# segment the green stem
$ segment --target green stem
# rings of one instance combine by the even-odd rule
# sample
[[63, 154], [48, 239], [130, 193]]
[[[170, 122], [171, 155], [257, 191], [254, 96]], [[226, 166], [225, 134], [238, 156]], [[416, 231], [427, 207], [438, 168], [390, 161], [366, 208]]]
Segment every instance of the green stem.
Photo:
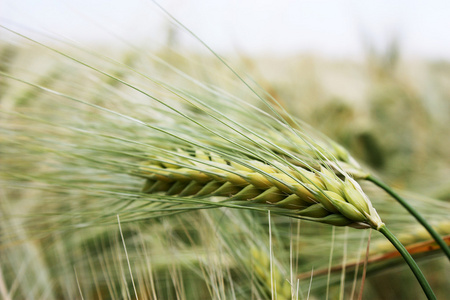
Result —
[[438, 233], [434, 229], [415, 208], [414, 208], [395, 192], [394, 190], [384, 183], [371, 175], [369, 175], [366, 179], [372, 182], [384, 190], [399, 202], [411, 215], [415, 217], [418, 222], [426, 229], [440, 247], [450, 261], [450, 249], [446, 243]]
[[419, 282], [424, 292], [429, 300], [433, 299], [437, 299], [431, 287], [416, 263], [412, 257], [406, 249], [402, 244], [392, 233], [384, 224], [378, 229], [395, 247], [399, 251]]

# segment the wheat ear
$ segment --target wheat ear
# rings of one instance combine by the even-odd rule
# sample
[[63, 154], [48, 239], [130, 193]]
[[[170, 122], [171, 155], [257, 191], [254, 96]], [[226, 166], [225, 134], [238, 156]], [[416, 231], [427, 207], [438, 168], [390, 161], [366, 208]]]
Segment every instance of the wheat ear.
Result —
[[255, 160], [249, 160], [244, 163], [239, 164], [223, 158], [217, 154], [200, 150], [188, 152], [184, 150], [178, 149], [178, 159], [172, 160], [155, 158], [145, 163], [136, 174], [147, 179], [142, 192], [149, 193], [162, 193], [184, 197], [225, 197], [229, 200], [243, 202], [250, 206], [264, 206], [278, 213], [337, 226], [349, 226], [359, 228], [373, 228], [378, 229], [383, 223], [367, 197], [356, 182], [349, 177], [342, 180], [326, 168], [319, 170], [308, 170], [296, 166], [283, 167], [279, 164], [272, 165]]
[[272, 285], [275, 293], [275, 298], [284, 299], [292, 299], [291, 290], [291, 285], [283, 276], [277, 264], [273, 265], [272, 275], [270, 269], [270, 258], [267, 252], [258, 248], [254, 247], [250, 249], [252, 261], [252, 267], [258, 279], [263, 285], [267, 293], [270, 294]]

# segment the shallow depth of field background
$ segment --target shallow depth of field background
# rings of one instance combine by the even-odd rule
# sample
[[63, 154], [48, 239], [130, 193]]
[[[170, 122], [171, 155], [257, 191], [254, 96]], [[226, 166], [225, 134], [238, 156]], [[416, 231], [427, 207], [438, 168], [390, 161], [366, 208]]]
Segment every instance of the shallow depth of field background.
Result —
[[[361, 163], [396, 188], [407, 191], [415, 198], [427, 197], [445, 201], [450, 201], [450, 35], [449, 1], [398, 1], [394, 4], [387, 1], [258, 1], [161, 1], [161, 5], [209, 46], [227, 59], [232, 67], [252, 78], [290, 112], [345, 146]], [[149, 1], [128, 1], [126, 5], [120, 1], [23, 1], [3, 1], [0, 17], [1, 24], [54, 46], [65, 48], [59, 41], [66, 40], [72, 44], [97, 49], [122, 61], [132, 61], [138, 50], [154, 53], [170, 63], [187, 69], [204, 81], [211, 68], [217, 68], [217, 79], [228, 71], [209, 55], [205, 48], [188, 33], [168, 19], [156, 5]], [[195, 261], [206, 249], [199, 250], [205, 236], [214, 236], [216, 232], [201, 232], [195, 242], [184, 240], [199, 228], [171, 219], [147, 227], [160, 232], [152, 237], [157, 239], [153, 264], [156, 284], [166, 285], [166, 296], [175, 298], [179, 290], [167, 286], [183, 283], [187, 300], [198, 291], [208, 300], [208, 292]], [[16, 65], [28, 80], [58, 87], [58, 75], [51, 74], [59, 66], [53, 56], [13, 35], [3, 31], [0, 40], [0, 57], [2, 70], [13, 72]], [[364, 299], [414, 299], [420, 291], [406, 268], [385, 268], [369, 276]], [[304, 231], [305, 238], [299, 246], [306, 252], [304, 266], [298, 267], [302, 272], [327, 266], [331, 229], [320, 224], [318, 232], [324, 233], [324, 240], [314, 238], [315, 229], [306, 223]], [[420, 264], [438, 296], [450, 294], [448, 282], [449, 274], [448, 262], [437, 254], [423, 260]], [[168, 227], [174, 239], [182, 240], [184, 245], [171, 254], [180, 260], [175, 262], [164, 256], [165, 243], [160, 240]], [[19, 91], [5, 81], [1, 85], [7, 95], [14, 95], [18, 105], [30, 105], [32, 97], [42, 97], [25, 90]], [[93, 236], [82, 243], [79, 252], [88, 251], [93, 258], [98, 249]], [[236, 264], [211, 259], [210, 268], [219, 268], [223, 265], [234, 275]], [[337, 257], [342, 256], [342, 241], [347, 233], [338, 227], [336, 241]], [[375, 188], [367, 186], [376, 205], [383, 205], [382, 197]], [[89, 94], [89, 78], [69, 77], [87, 88], [85, 96]], [[338, 299], [339, 276], [333, 286], [330, 298]], [[323, 256], [315, 265], [314, 247], [321, 247]], [[115, 228], [102, 233], [102, 239], [111, 235], [118, 241]], [[396, 228], [396, 234], [410, 234], [411, 228]], [[128, 233], [131, 238], [141, 231], [130, 227]], [[34, 250], [16, 254], [21, 255], [39, 256]], [[201, 65], [194, 72], [189, 57]], [[206, 218], [199, 223], [215, 226], [211, 219]], [[278, 220], [281, 231], [287, 228], [284, 220]], [[380, 207], [380, 214], [388, 219], [392, 217]], [[324, 292], [319, 289], [315, 296], [321, 300]], [[116, 256], [112, 245], [107, 255]], [[283, 265], [289, 266], [289, 261], [282, 255]], [[303, 286], [306, 291], [310, 280], [305, 279]], [[102, 295], [104, 291], [96, 290], [91, 295]], [[265, 216], [259, 216], [263, 223], [268, 221]], [[196, 218], [187, 216], [185, 222]], [[43, 262], [36, 270], [47, 264]]]
[[[446, 0], [420, 1], [341, 1], [219, 1], [190, 1], [168, 0], [159, 2], [164, 8], [201, 38], [216, 51], [229, 54], [238, 53], [248, 54], [252, 56], [259, 54], [272, 54], [276, 55], [308, 53], [327, 57], [364, 58], [366, 53], [366, 43], [370, 42], [379, 50], [385, 50], [392, 40], [397, 38], [402, 47], [402, 53], [412, 58], [450, 59], [450, 38], [444, 32], [449, 27], [448, 12], [450, 5]], [[0, 15], [1, 24], [21, 29], [23, 33], [30, 35], [37, 32], [69, 38], [76, 42], [105, 43], [109, 42], [118, 43], [118, 39], [143, 43], [149, 41], [163, 43], [169, 22], [151, 1], [129, 0], [126, 5], [119, 1], [78, 1], [74, 2], [49, 0], [39, 1], [25, 0], [17, 1], [3, 0]], [[193, 39], [180, 34], [177, 41], [184, 47], [202, 48]]]

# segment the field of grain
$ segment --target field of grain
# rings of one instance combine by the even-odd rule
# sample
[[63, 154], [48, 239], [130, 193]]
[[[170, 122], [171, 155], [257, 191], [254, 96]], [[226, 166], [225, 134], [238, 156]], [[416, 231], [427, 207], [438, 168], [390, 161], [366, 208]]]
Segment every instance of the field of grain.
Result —
[[[340, 59], [311, 54], [250, 56], [242, 54], [223, 57], [208, 51], [186, 51], [168, 42], [159, 48], [131, 47], [131, 43], [119, 48], [63, 43], [63, 38], [52, 43], [22, 37], [2, 27], [4, 33], [15, 37], [0, 42], [0, 294], [2, 299], [362, 299], [426, 299], [419, 283], [396, 250], [378, 230], [378, 215], [414, 257], [438, 299], [445, 299], [450, 292], [448, 259], [425, 230], [399, 203], [365, 177], [369, 173], [383, 180], [422, 215], [449, 244], [450, 182], [450, 62], [405, 58], [397, 44], [382, 52], [368, 46], [364, 59]], [[345, 189], [350, 186], [370, 200], [353, 199]], [[288, 196], [305, 205], [300, 209], [285, 201]], [[327, 199], [330, 191], [345, 203]], [[338, 216], [331, 221], [323, 217]]]

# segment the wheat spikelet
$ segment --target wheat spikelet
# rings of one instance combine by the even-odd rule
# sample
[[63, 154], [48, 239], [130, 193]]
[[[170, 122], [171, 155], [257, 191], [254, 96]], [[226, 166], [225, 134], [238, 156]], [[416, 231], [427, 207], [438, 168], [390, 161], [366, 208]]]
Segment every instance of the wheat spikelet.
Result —
[[239, 163], [226, 159], [215, 153], [198, 150], [189, 151], [178, 149], [173, 159], [153, 157], [142, 165], [136, 175], [146, 178], [146, 182], [142, 192], [149, 193], [162, 193], [184, 197], [225, 197], [229, 200], [241, 202], [245, 201], [246, 205], [263, 206], [278, 213], [338, 226], [350, 226], [358, 228], [377, 228], [383, 224], [374, 208], [357, 183], [348, 176], [343, 180], [338, 177], [331, 171], [323, 167], [318, 171], [314, 169], [310, 170], [296, 166], [285, 166], [274, 160], [271, 164], [251, 159]]
[[[338, 175], [342, 172], [349, 174], [354, 178], [359, 179], [364, 179], [369, 175], [350, 154], [345, 148], [327, 137], [311, 129], [306, 134], [305, 130], [309, 126], [301, 122], [301, 129], [298, 125], [296, 128], [280, 128], [276, 131], [268, 131], [270, 142], [264, 144], [267, 148], [284, 157], [290, 162], [298, 166], [304, 167], [308, 166], [320, 170], [321, 166], [325, 165]], [[295, 122], [300, 123], [300, 121]]]

